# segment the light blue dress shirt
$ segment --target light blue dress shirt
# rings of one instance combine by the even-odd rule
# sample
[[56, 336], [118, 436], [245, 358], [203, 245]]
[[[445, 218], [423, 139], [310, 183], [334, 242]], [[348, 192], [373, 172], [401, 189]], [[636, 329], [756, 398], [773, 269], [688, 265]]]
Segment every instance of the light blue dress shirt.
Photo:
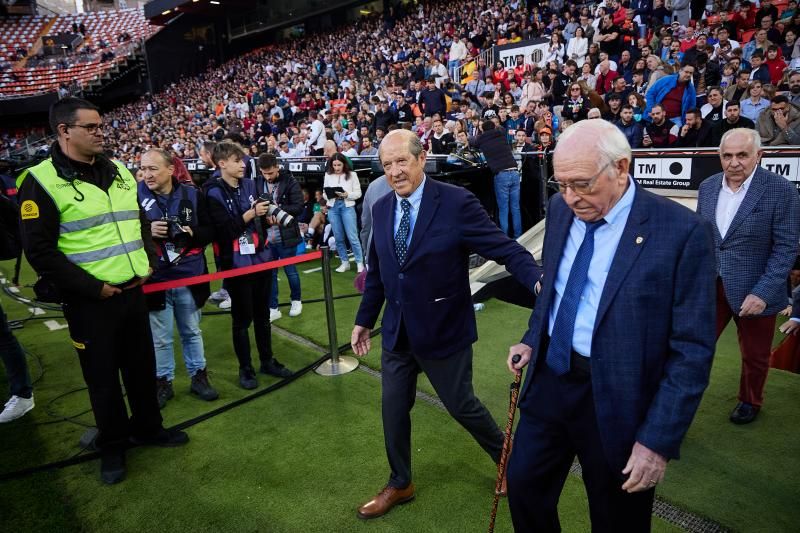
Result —
[[[577, 353], [587, 357], [591, 356], [591, 347], [595, 321], [605, 283], [629, 215], [635, 194], [634, 180], [629, 177], [629, 186], [623, 196], [605, 217], [606, 224], [597, 229], [594, 236], [594, 251], [589, 267], [588, 278], [579, 303], [573, 335], [572, 346]], [[550, 309], [548, 333], [551, 335], [559, 307], [573, 263], [586, 231], [586, 223], [574, 216], [559, 265], [554, 283], [555, 293], [553, 303]]]
[[[426, 176], [423, 175], [422, 181], [415, 191], [406, 199], [411, 203], [410, 216], [410, 227], [407, 239], [407, 246], [410, 246], [416, 220], [418, 216], [421, 204], [423, 191], [426, 181]], [[397, 199], [394, 220], [394, 225], [393, 238], [397, 234], [403, 213], [401, 202], [404, 198], [395, 193]]]

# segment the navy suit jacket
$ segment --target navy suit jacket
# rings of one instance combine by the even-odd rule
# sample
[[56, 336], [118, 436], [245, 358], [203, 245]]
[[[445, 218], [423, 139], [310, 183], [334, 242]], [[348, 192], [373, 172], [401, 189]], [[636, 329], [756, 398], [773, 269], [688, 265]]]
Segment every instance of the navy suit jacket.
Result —
[[800, 201], [795, 185], [781, 176], [758, 167], [746, 194], [723, 240], [716, 224], [716, 209], [722, 183], [723, 173], [716, 174], [703, 181], [698, 190], [697, 212], [712, 224], [718, 271], [723, 283], [725, 295], [732, 310], [737, 314], [746, 296], [752, 293], [768, 304], [762, 315], [774, 315], [785, 308], [786, 279], [798, 253], [798, 240], [800, 236]]
[[[598, 307], [591, 347], [591, 376], [594, 404], [604, 452], [611, 468], [621, 474], [635, 441], [668, 458], [678, 458], [680, 444], [691, 422], [707, 385], [716, 341], [714, 256], [710, 226], [693, 212], [677, 203], [646, 191], [637, 185], [634, 201], [608, 274]], [[524, 400], [538, 362], [545, 365], [542, 341], [548, 334], [549, 312], [555, 291], [554, 281], [573, 219], [573, 213], [558, 193], [550, 201], [543, 249], [544, 273], [541, 292], [529, 322], [529, 328], [522, 341], [534, 349], [520, 401], [523, 409], [544, 409], [548, 406], [528, 406]]]
[[365, 290], [355, 321], [357, 325], [373, 329], [384, 302], [387, 303], [382, 322], [383, 348], [391, 351], [397, 344], [399, 328], [402, 320], [413, 353], [424, 358], [444, 358], [469, 346], [478, 339], [468, 275], [469, 254], [473, 252], [504, 265], [515, 278], [532, 292], [541, 272], [531, 254], [515, 241], [505, 236], [491, 220], [475, 196], [465, 189], [427, 178], [406, 261], [402, 266], [398, 262], [394, 246], [394, 219], [397, 200], [393, 192], [382, 197], [373, 206], [373, 237], [369, 252]]

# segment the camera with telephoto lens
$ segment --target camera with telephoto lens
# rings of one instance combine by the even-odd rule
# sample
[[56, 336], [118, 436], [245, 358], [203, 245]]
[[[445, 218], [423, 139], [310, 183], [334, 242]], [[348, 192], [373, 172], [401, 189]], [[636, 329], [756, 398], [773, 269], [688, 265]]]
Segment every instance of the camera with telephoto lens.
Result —
[[294, 217], [280, 208], [273, 202], [268, 194], [263, 194], [258, 197], [257, 203], [261, 203], [266, 202], [268, 205], [266, 217], [275, 217], [279, 225], [286, 227], [289, 227], [294, 221]]
[[167, 222], [167, 226], [168, 240], [174, 243], [175, 247], [179, 249], [183, 249], [188, 247], [191, 238], [191, 234], [183, 228], [179, 217], [175, 216], [166, 216], [161, 219]]

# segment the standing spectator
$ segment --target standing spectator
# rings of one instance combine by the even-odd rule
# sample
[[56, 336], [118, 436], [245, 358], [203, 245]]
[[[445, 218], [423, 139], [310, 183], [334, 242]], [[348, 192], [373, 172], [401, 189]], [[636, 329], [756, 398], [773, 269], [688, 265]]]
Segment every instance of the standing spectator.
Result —
[[311, 155], [317, 156], [322, 155], [326, 140], [327, 141], [324, 123], [319, 118], [318, 112], [312, 109], [309, 113], [309, 118], [311, 121], [308, 143]]
[[606, 53], [611, 61], [618, 61], [621, 50], [621, 39], [620, 28], [613, 21], [612, 15], [607, 14], [603, 16], [598, 36], [596, 40], [600, 45], [600, 51]]
[[[324, 196], [328, 209], [328, 217], [332, 227], [341, 264], [335, 271], [342, 273], [351, 269], [347, 253], [347, 245], [348, 241], [355, 258], [358, 274], [364, 270], [364, 262], [362, 249], [358, 236], [355, 201], [361, 197], [361, 187], [358, 177], [352, 169], [350, 162], [344, 155], [336, 153], [329, 158], [326, 167], [324, 182]], [[328, 188], [341, 188], [332, 196], [328, 195]]]
[[788, 130], [800, 128], [800, 110], [789, 103], [788, 98], [784, 95], [779, 95], [774, 97], [770, 103], [770, 109], [762, 112], [759, 116], [757, 122], [757, 128], [760, 135], [762, 143], [769, 146], [781, 146], [791, 144], [786, 135]]
[[[272, 203], [295, 219], [287, 225], [282, 224], [274, 217], [266, 217], [270, 256], [270, 260], [277, 260], [296, 256], [298, 244], [302, 241], [298, 218], [304, 207], [302, 192], [299, 184], [288, 169], [281, 169], [275, 156], [271, 154], [261, 154], [258, 159], [258, 166], [261, 175], [255, 178], [257, 193], [261, 196], [266, 195]], [[299, 316], [302, 312], [301, 282], [295, 265], [286, 265], [284, 270], [290, 289], [290, 304], [289, 317]], [[278, 307], [279, 292], [278, 287], [278, 269], [272, 269], [269, 273], [272, 277], [270, 303], [270, 322], [281, 318], [282, 314]]]
[[585, 61], [588, 50], [588, 40], [585, 36], [585, 30], [581, 27], [579, 25], [575, 32], [575, 36], [571, 39], [569, 41], [566, 52], [567, 59], [571, 59], [575, 61], [578, 67], [582, 67]]
[[800, 201], [793, 184], [781, 176], [765, 170], [758, 165], [762, 154], [760, 139], [755, 130], [735, 129], [724, 134], [720, 147], [720, 156], [723, 172], [710, 177], [701, 183], [698, 192], [697, 212], [714, 226], [714, 241], [717, 258], [717, 338], [732, 318], [735, 322], [742, 356], [742, 370], [737, 404], [730, 416], [731, 423], [740, 424], [750, 423], [755, 419], [762, 406], [777, 313], [785, 307], [786, 279], [797, 255], [800, 232]]
[[[207, 212], [205, 201], [195, 187], [179, 183], [173, 176], [172, 156], [162, 149], [150, 149], [142, 155], [141, 163], [144, 179], [138, 186], [138, 200], [145, 210], [157, 251], [158, 261], [154, 272], [147, 282], [161, 282], [202, 275], [208, 271], [204, 254], [205, 248], [213, 239], [213, 230]], [[176, 323], [180, 336], [182, 353], [187, 371], [191, 379], [190, 392], [207, 401], [216, 400], [219, 395], [209, 382], [202, 335], [200, 328], [201, 309], [210, 295], [210, 284], [206, 283], [160, 291], [146, 295], [156, 361], [157, 392], [159, 407], [163, 409], [169, 399], [174, 397], [173, 383], [175, 372], [173, 329]], [[178, 224], [183, 231], [176, 234], [170, 224]]]
[[688, 26], [691, 16], [691, 0], [672, 0], [672, 10], [671, 19], [673, 22], [677, 21], [682, 26]]
[[671, 120], [680, 126], [683, 122], [686, 111], [696, 106], [696, 96], [692, 80], [695, 67], [687, 64], [682, 66], [676, 74], [664, 76], [652, 84], [646, 95], [647, 107], [644, 112], [644, 116], [649, 116], [650, 109], [657, 103], [662, 105], [667, 119]]
[[448, 59], [448, 68], [451, 79], [458, 81], [457, 72], [460, 65], [466, 58], [468, 54], [468, 50], [466, 44], [467, 40], [467, 36], [463, 36], [459, 39], [457, 36], [453, 41], [450, 47]]
[[453, 150], [455, 146], [455, 140], [451, 132], [446, 130], [441, 119], [433, 119], [433, 133], [430, 138], [430, 152], [433, 154], [450, 154]]
[[494, 186], [498, 210], [498, 223], [503, 233], [508, 236], [508, 225], [509, 209], [511, 215], [513, 227], [513, 238], [517, 238], [521, 235], [522, 229], [520, 206], [520, 177], [514, 157], [505, 132], [496, 126], [492, 120], [484, 120], [481, 126], [481, 134], [468, 140], [470, 145], [480, 149], [483, 153], [490, 169], [494, 175]]
[[569, 87], [568, 94], [565, 98], [561, 113], [562, 119], [569, 120], [576, 122], [586, 119], [590, 108], [590, 104], [587, 97], [583, 93], [580, 84], [576, 83], [572, 83]]

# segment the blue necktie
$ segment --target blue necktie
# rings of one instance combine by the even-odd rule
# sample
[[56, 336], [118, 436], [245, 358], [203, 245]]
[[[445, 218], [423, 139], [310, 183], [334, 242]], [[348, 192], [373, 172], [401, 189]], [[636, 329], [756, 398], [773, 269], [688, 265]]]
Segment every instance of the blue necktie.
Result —
[[397, 233], [395, 236], [395, 249], [398, 261], [400, 265], [403, 265], [407, 257], [408, 249], [408, 238], [410, 231], [410, 215], [411, 203], [406, 199], [401, 199], [401, 207], [403, 212]]
[[599, 221], [586, 223], [586, 232], [583, 240], [574, 259], [555, 320], [549, 346], [546, 357], [546, 362], [556, 375], [565, 375], [570, 369], [570, 357], [572, 349], [572, 342], [579, 303], [587, 281], [589, 268], [594, 249], [594, 233], [606, 221], [602, 219]]

